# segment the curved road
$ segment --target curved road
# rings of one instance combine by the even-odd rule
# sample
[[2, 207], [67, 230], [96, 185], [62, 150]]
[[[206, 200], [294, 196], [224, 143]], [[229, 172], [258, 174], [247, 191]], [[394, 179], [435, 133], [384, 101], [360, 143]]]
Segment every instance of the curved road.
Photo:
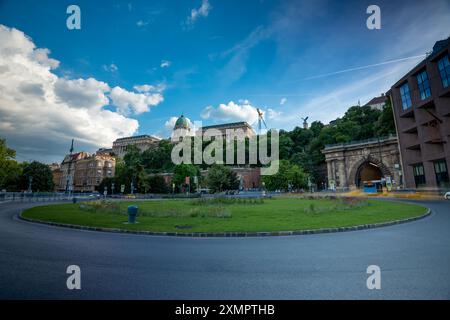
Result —
[[[255, 238], [183, 238], [103, 233], [68, 229], [30, 223], [18, 220], [16, 216], [23, 209], [34, 204], [0, 204], [0, 299], [56, 299], [60, 298], [69, 299], [450, 299], [450, 201], [423, 202], [433, 210], [433, 214], [425, 219], [409, 223], [376, 229], [341, 233], [298, 236]], [[68, 290], [66, 286], [66, 267], [74, 264], [81, 267], [81, 290]], [[368, 290], [366, 286], [366, 268], [370, 265], [378, 265], [381, 269], [381, 290]]]

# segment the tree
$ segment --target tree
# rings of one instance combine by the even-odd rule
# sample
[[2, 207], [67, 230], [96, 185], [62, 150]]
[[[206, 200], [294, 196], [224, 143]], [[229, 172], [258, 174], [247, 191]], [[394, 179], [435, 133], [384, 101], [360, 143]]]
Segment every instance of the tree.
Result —
[[34, 161], [29, 164], [26, 164], [23, 169], [23, 173], [21, 177], [21, 188], [24, 190], [28, 189], [30, 176], [32, 179], [32, 190], [40, 192], [48, 192], [53, 191], [54, 187], [52, 171], [48, 165], [35, 161]]
[[14, 159], [16, 155], [16, 154], [15, 150], [8, 148], [5, 139], [0, 138], [0, 161], [11, 159]]
[[168, 193], [169, 191], [169, 189], [163, 177], [162, 176], [154, 175], [155, 176], [151, 176], [148, 178], [149, 186], [149, 192], [152, 193]]
[[127, 151], [123, 158], [123, 167], [119, 169], [120, 175], [120, 179], [125, 185], [125, 193], [131, 192], [131, 184], [133, 184], [133, 192], [145, 193], [147, 187], [145, 181], [147, 174], [144, 170], [144, 167], [142, 163], [142, 155], [139, 148], [133, 145], [129, 145], [127, 148]]
[[383, 136], [387, 136], [391, 134], [395, 134], [396, 130], [395, 125], [393, 112], [392, 107], [390, 101], [388, 101], [383, 108], [380, 116], [375, 124], [374, 128], [377, 136], [381, 137]]
[[108, 194], [112, 194], [112, 183], [114, 183], [114, 193], [116, 193], [120, 192], [120, 185], [117, 184], [117, 178], [109, 177], [105, 177], [98, 186], [97, 189], [100, 193], [103, 193], [106, 187], [106, 189]]
[[23, 165], [14, 160], [8, 159], [6, 160], [0, 161], [0, 190], [4, 189], [8, 191], [21, 191], [21, 178], [23, 170]]
[[208, 173], [206, 180], [206, 183], [212, 192], [219, 192], [227, 190], [235, 190], [239, 188], [239, 180], [235, 172], [223, 165], [219, 165], [215, 164], [209, 168]]
[[193, 180], [195, 176], [200, 177], [200, 170], [194, 165], [181, 163], [183, 164], [176, 165], [174, 169], [173, 182], [180, 192], [182, 187], [187, 188], [188, 186], [185, 181], [186, 177], [189, 177], [190, 183], [191, 192], [195, 190], [195, 185], [193, 184]]
[[267, 176], [263, 176], [263, 181], [267, 189], [271, 191], [278, 190], [288, 190], [290, 185], [292, 189], [297, 190], [306, 188], [308, 183], [308, 176], [299, 165], [293, 164], [287, 160], [281, 160], [278, 172], [274, 175]]
[[171, 160], [171, 155], [173, 144], [166, 140], [161, 140], [156, 147], [145, 150], [142, 154], [142, 163], [145, 169], [149, 172], [166, 172], [172, 170], [174, 166], [173, 162]]
[[20, 191], [20, 180], [22, 173], [23, 167], [14, 159], [16, 155], [15, 150], [8, 148], [5, 139], [0, 139], [0, 190], [5, 189], [9, 191]]

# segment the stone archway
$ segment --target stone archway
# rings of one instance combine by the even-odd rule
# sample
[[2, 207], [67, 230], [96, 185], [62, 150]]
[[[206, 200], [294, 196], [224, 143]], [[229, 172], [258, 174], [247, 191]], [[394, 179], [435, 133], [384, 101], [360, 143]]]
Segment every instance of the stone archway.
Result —
[[[392, 176], [391, 172], [388, 167], [384, 164], [378, 159], [370, 155], [369, 155], [356, 162], [352, 168], [349, 175], [349, 183], [354, 183], [355, 187], [360, 187], [362, 170], [372, 167], [372, 169], [367, 169], [372, 172], [367, 172], [367, 176], [375, 178], [371, 180], [379, 180], [375, 177], [380, 177]], [[376, 172], [379, 171], [379, 173]]]

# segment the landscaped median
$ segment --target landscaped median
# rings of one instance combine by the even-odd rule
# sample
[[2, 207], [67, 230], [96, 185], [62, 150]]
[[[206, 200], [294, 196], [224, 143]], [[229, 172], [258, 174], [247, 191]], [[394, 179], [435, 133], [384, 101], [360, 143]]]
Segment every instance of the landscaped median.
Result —
[[[248, 236], [298, 234], [355, 230], [393, 224], [420, 218], [428, 214], [427, 208], [419, 205], [401, 202], [345, 198], [304, 199], [286, 198], [264, 199], [233, 199], [218, 198], [212, 199], [138, 201], [99, 201], [82, 203], [39, 206], [25, 210], [21, 215], [23, 219], [73, 227], [87, 227], [95, 230], [133, 232], [154, 234], [204, 236]], [[129, 205], [138, 205], [139, 211], [136, 224], [128, 224], [126, 212]]]

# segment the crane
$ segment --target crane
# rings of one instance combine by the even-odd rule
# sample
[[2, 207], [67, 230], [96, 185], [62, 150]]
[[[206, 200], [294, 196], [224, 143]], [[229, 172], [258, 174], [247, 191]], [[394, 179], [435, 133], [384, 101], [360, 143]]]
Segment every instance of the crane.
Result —
[[262, 111], [258, 108], [256, 108], [256, 110], [258, 114], [258, 130], [259, 132], [257, 133], [261, 134], [261, 122], [263, 123], [266, 129], [267, 129], [267, 127], [266, 123], [264, 119], [264, 115]]

